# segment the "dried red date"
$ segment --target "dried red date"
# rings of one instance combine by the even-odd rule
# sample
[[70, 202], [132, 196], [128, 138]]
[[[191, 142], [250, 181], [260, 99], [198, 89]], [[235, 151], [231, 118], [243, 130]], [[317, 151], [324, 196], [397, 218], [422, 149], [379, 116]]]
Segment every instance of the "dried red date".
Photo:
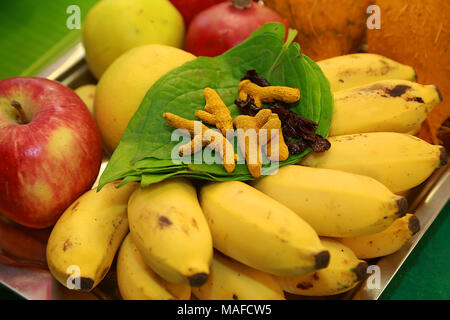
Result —
[[[280, 101], [276, 101], [268, 106], [271, 111], [277, 114], [282, 124], [282, 129], [285, 140], [291, 154], [299, 154], [305, 151], [308, 147], [312, 147], [314, 152], [323, 152], [329, 149], [331, 145], [328, 140], [315, 133], [317, 129], [318, 124], [290, 110], [289, 111], [290, 105]], [[260, 109], [254, 103], [254, 99], [249, 96], [245, 101], [238, 99], [234, 101], [241, 113], [252, 116], [256, 115]], [[264, 78], [258, 75], [255, 70], [249, 70], [241, 80], [249, 80], [260, 86], [270, 86], [270, 83]], [[289, 138], [297, 139], [296, 140], [288, 139]]]
[[258, 75], [259, 74], [255, 71], [257, 70], [249, 70], [245, 73], [247, 74], [241, 79], [241, 81], [245, 80], [249, 80], [253, 83], [261, 87], [271, 86], [270, 85], [270, 83], [264, 78]]

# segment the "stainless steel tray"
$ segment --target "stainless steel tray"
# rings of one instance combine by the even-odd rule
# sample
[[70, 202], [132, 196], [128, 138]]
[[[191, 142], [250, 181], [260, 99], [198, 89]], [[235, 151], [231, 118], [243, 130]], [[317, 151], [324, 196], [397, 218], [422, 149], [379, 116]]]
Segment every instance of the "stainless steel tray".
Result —
[[[89, 293], [71, 291], [58, 283], [51, 275], [46, 266], [45, 259], [45, 253], [46, 241], [51, 230], [31, 230], [20, 226], [0, 216], [0, 283], [27, 299], [51, 300], [62, 299], [66, 300], [83, 299], [120, 299], [115, 276], [115, 263], [101, 284]], [[324, 298], [328, 299], [353, 299], [376, 300], [387, 286], [447, 202], [450, 195], [450, 169], [448, 165], [437, 170], [424, 183], [410, 191], [407, 196], [410, 206], [409, 212], [416, 214], [421, 224], [421, 230], [400, 250], [393, 254], [374, 261], [379, 268], [380, 274], [379, 282], [380, 286], [372, 289], [364, 283], [351, 291], [340, 295]], [[38, 76], [56, 80], [74, 89], [84, 84], [96, 82], [90, 74], [84, 60], [84, 50], [81, 44], [78, 44], [40, 74]], [[105, 154], [100, 173], [105, 169], [108, 159]], [[304, 297], [297, 297], [289, 296], [289, 298], [298, 299]]]

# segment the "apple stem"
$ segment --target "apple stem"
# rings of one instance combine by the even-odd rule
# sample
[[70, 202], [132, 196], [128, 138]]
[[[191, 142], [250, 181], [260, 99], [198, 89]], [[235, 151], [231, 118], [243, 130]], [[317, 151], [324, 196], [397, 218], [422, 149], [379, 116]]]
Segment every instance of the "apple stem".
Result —
[[250, 8], [252, 5], [252, 0], [232, 0], [231, 2], [234, 7], [242, 10]]
[[19, 115], [20, 120], [21, 124], [25, 124], [28, 123], [26, 116], [22, 107], [20, 103], [14, 100], [12, 101], [11, 102], [11, 106], [15, 108]]

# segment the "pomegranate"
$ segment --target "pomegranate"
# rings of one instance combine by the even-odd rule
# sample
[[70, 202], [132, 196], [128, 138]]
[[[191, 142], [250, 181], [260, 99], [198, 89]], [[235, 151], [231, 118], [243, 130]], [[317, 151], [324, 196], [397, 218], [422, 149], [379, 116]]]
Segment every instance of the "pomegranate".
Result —
[[183, 17], [185, 23], [187, 27], [194, 17], [200, 12], [212, 6], [221, 2], [228, 1], [226, 0], [170, 0], [171, 3], [176, 7]]
[[186, 39], [185, 50], [192, 53], [197, 56], [208, 56], [213, 57], [221, 54], [243, 41], [254, 31], [266, 23], [271, 22], [279, 22], [284, 24], [287, 30], [289, 25], [275, 12], [271, 9], [261, 4], [253, 2], [250, 0], [232, 0], [223, 3], [217, 4], [201, 12], [194, 18], [189, 26]]

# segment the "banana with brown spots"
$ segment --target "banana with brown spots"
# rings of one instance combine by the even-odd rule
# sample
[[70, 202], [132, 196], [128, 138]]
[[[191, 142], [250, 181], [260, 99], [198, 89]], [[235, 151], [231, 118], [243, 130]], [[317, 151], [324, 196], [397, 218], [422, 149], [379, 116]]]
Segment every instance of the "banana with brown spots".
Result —
[[273, 276], [269, 274], [252, 268], [242, 264], [217, 252], [215, 252], [211, 267], [211, 274], [207, 282], [200, 287], [192, 288], [193, 295], [201, 300], [285, 300], [284, 294], [282, 289]]
[[210, 266], [213, 254], [213, 247], [211, 233], [198, 201], [196, 189], [188, 179], [176, 178], [153, 184], [145, 188], [141, 188], [135, 191], [130, 198], [129, 203], [128, 215], [131, 235], [145, 263], [161, 277], [173, 283], [184, 283], [193, 286], [199, 286], [206, 282], [210, 272]]
[[332, 146], [326, 153], [310, 153], [301, 161], [302, 165], [310, 167], [339, 170], [371, 177], [382, 183], [394, 193], [404, 192], [422, 183], [438, 168], [447, 163], [447, 156], [444, 146], [433, 145], [416, 137], [407, 134], [391, 132], [374, 132], [339, 136], [327, 138]]
[[133, 191], [138, 187], [138, 183], [130, 183], [118, 188], [119, 181], [105, 185], [98, 193], [94, 188], [87, 192], [79, 198], [64, 212], [55, 225], [50, 235], [47, 246], [46, 254], [48, 266], [53, 276], [62, 284], [72, 289], [89, 291], [98, 285], [107, 273], [113, 261], [115, 255], [122, 241], [128, 232], [128, 225], [127, 212], [128, 200]]
[[413, 131], [420, 126], [434, 108], [442, 101], [442, 96], [438, 88], [434, 85], [424, 85], [414, 82], [406, 80], [380, 80], [380, 81], [369, 83], [365, 85], [340, 91], [334, 93], [334, 104], [332, 122], [330, 128], [329, 136], [333, 136], [373, 132], [396, 132], [405, 133]]
[[298, 275], [326, 267], [329, 261], [329, 253], [321, 244], [317, 234], [310, 225], [288, 208], [270, 197], [243, 182], [236, 181], [210, 183], [202, 187], [200, 191], [200, 203], [209, 225], [213, 237], [214, 247], [222, 253], [246, 265], [258, 270], [277, 275]]
[[339, 241], [354, 251], [358, 258], [365, 259], [375, 258], [391, 254], [397, 251], [415, 234], [420, 230], [420, 225], [419, 220], [414, 214], [408, 214], [403, 217], [398, 219], [390, 226], [385, 230], [376, 234], [359, 237], [355, 237], [338, 239]]
[[344, 55], [318, 61], [317, 63], [329, 80], [331, 91], [334, 92], [366, 84], [375, 81], [391, 79], [402, 79], [412, 81], [416, 81], [416, 73], [412, 67], [402, 64], [381, 55], [369, 53], [357, 53], [353, 54]]
[[191, 295], [191, 289], [189, 285], [185, 284], [177, 284], [171, 283], [158, 276], [151, 268], [146, 265], [141, 256], [130, 235], [128, 235], [123, 242], [118, 255], [117, 264], [117, 280], [120, 293], [123, 299], [128, 300], [189, 300]]
[[380, 182], [370, 177], [337, 170], [307, 167], [298, 165], [288, 165], [279, 169], [277, 174], [267, 176], [251, 182], [254, 187], [288, 207], [304, 220], [311, 225], [318, 235], [329, 237], [349, 237], [366, 235], [380, 232], [390, 226], [394, 220], [406, 214], [408, 204], [405, 198], [393, 193]]
[[366, 278], [368, 265], [365, 261], [358, 259], [354, 252], [350, 249], [337, 241], [325, 238], [321, 238], [321, 242], [330, 253], [330, 262], [327, 268], [319, 270], [303, 275], [291, 277], [276, 277], [284, 291], [294, 294], [306, 296], [327, 296], [339, 294], [350, 290]]

